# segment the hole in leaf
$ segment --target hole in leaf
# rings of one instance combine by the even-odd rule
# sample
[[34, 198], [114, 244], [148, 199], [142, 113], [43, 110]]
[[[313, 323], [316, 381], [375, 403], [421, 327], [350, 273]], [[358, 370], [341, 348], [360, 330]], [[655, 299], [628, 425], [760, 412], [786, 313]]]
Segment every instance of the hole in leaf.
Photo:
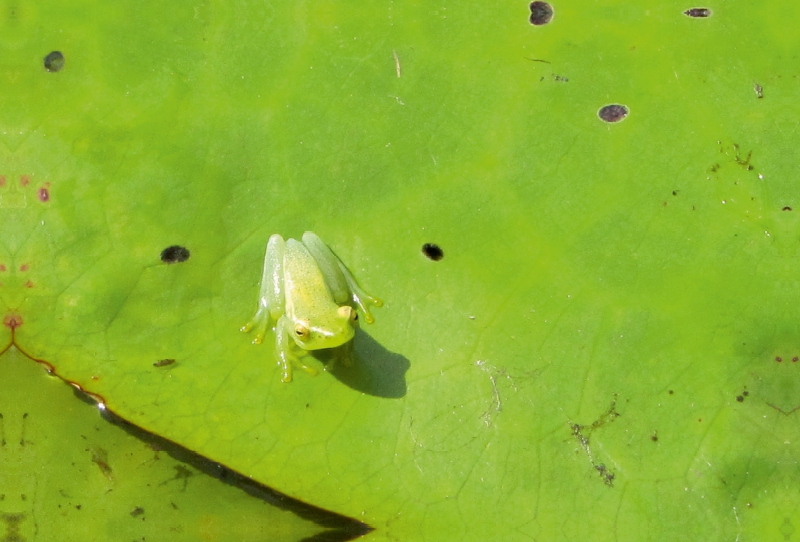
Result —
[[530, 19], [530, 24], [538, 26], [548, 24], [552, 20], [554, 13], [552, 6], [549, 3], [541, 1], [534, 1], [529, 6], [531, 12]]
[[434, 261], [438, 261], [442, 259], [444, 255], [443, 251], [437, 244], [427, 243], [422, 246], [422, 251], [425, 256]]
[[684, 14], [690, 17], [695, 18], [708, 18], [711, 14], [711, 10], [707, 8], [692, 8], [685, 11]]
[[164, 249], [161, 253], [161, 258], [162, 262], [169, 264], [186, 262], [189, 258], [190, 254], [189, 250], [181, 246], [174, 245]]
[[43, 62], [45, 69], [49, 72], [58, 72], [63, 68], [65, 63], [65, 59], [63, 55], [60, 51], [53, 51], [45, 57]]
[[630, 113], [626, 106], [618, 104], [611, 104], [603, 107], [597, 112], [600, 119], [606, 122], [613, 123], [621, 121]]

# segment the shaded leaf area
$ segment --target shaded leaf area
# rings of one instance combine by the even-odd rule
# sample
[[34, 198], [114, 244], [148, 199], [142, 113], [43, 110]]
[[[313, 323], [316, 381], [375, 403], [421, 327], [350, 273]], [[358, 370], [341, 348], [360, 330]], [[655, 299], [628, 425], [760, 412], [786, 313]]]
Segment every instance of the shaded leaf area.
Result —
[[[112, 9], [72, 11], [57, 4], [5, 13], [2, 94], [3, 189], [0, 210], [3, 318], [21, 347], [107, 402], [121, 416], [294, 497], [367, 522], [375, 539], [755, 540], [767, 533], [791, 538], [797, 525], [800, 357], [796, 151], [799, 5], [769, 11], [738, 0], [711, 7], [711, 17], [691, 18], [678, 3], [617, 2], [556, 4], [551, 22], [533, 27], [528, 4], [339, 2], [297, 3], [116, 4]], [[356, 366], [282, 384], [270, 344], [254, 345], [238, 329], [255, 310], [264, 246], [271, 233], [299, 237], [305, 229], [317, 232], [385, 305], [356, 338]], [[49, 73], [41, 61], [53, 49], [64, 54], [64, 68]], [[185, 248], [189, 258], [161, 258], [169, 247]], [[439, 261], [425, 256], [425, 244], [441, 248]], [[609, 104], [617, 107], [605, 122], [598, 113]]]
[[[81, 400], [82, 394], [12, 348], [0, 357], [0, 380], [5, 384], [0, 400], [0, 538], [19, 542], [41, 540], [184, 540], [243, 540], [252, 541], [312, 539], [326, 531], [318, 525], [280, 508], [279, 498], [240, 489], [216, 477], [204, 473], [199, 462], [184, 463], [173, 457], [180, 450], [161, 439], [138, 440], [126, 430], [103, 419], [91, 401]], [[327, 540], [344, 540], [348, 537], [327, 530]]]

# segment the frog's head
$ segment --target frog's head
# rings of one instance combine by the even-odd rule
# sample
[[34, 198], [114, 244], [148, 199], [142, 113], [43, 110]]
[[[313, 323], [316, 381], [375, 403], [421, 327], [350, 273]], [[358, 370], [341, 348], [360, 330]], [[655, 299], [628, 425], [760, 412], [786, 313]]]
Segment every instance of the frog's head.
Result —
[[317, 320], [313, 323], [306, 319], [296, 319], [292, 335], [297, 345], [306, 350], [314, 350], [338, 347], [353, 339], [358, 318], [357, 310], [349, 306], [341, 306], [328, 318], [323, 321]]

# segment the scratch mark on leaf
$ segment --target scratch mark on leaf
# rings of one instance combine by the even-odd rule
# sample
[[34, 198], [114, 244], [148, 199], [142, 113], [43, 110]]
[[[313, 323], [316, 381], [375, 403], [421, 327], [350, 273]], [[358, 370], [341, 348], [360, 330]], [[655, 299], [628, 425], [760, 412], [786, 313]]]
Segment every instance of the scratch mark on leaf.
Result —
[[419, 442], [414, 434], [412, 429], [413, 423], [413, 418], [410, 418], [409, 423], [409, 433], [415, 446], [413, 453], [414, 459], [414, 463], [419, 472], [424, 474], [422, 470], [417, 461], [416, 450], [418, 448], [422, 448], [423, 444]]
[[396, 73], [397, 78], [401, 78], [401, 68], [399, 58], [395, 50], [392, 51], [395, 63]]
[[509, 380], [514, 391], [518, 390], [512, 379], [507, 373], [505, 368], [498, 369], [494, 366], [487, 363], [483, 360], [477, 360], [475, 364], [484, 372], [487, 373], [492, 384], [492, 398], [489, 406], [480, 416], [487, 428], [492, 426], [494, 417], [502, 411], [502, 403], [500, 394], [497, 383], [498, 377], [504, 377]]

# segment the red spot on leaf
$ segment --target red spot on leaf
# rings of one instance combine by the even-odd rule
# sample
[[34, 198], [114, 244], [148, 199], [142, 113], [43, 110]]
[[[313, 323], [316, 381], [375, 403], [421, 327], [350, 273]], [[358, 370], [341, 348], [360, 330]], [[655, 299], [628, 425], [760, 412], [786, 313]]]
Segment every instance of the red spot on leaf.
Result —
[[0, 187], [4, 187], [6, 184], [6, 177], [3, 175], [4, 176], [0, 176]]
[[25, 283], [25, 287], [29, 288], [33, 288], [34, 287], [34, 283], [30, 280], [29, 280]]
[[6, 266], [2, 264], [0, 264], [0, 272], [5, 272], [6, 270]]
[[5, 316], [3, 320], [3, 324], [11, 329], [14, 329], [21, 326], [24, 323], [20, 315], [14, 314], [10, 314]]
[[28, 270], [29, 268], [28, 264], [22, 264], [20, 267], [20, 271], [23, 272]]
[[50, 197], [48, 188], [43, 187], [38, 190], [37, 194], [40, 201], [45, 202], [49, 201]]
[[30, 181], [30, 176], [28, 175], [24, 175], [20, 176], [20, 186], [25, 187], [29, 185]]

